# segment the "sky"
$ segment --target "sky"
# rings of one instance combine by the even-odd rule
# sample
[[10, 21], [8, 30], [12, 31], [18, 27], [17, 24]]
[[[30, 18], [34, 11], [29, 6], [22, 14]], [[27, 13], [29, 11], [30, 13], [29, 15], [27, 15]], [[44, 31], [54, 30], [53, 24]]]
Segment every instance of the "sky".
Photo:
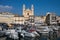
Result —
[[24, 3], [26, 7], [27, 10], [27, 8], [31, 8], [32, 3], [34, 6], [34, 14], [39, 16], [40, 15], [46, 15], [47, 12], [51, 12], [55, 13], [55, 14], [60, 16], [60, 0], [0, 0], [0, 12], [10, 12], [16, 14], [22, 15], [23, 5]]

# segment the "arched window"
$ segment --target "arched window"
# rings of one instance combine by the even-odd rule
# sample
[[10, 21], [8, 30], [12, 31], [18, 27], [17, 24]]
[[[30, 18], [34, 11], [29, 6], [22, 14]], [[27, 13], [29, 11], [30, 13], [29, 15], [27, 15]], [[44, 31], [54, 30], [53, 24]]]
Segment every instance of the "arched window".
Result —
[[29, 15], [29, 13], [26, 14]]

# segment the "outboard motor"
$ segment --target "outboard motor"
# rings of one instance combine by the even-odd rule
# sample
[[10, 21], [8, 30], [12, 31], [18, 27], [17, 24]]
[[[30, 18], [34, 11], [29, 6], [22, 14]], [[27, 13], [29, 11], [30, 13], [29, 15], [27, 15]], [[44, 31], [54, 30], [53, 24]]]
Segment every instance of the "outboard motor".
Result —
[[18, 34], [19, 40], [21, 40], [21, 38], [23, 38], [20, 32], [18, 32]]

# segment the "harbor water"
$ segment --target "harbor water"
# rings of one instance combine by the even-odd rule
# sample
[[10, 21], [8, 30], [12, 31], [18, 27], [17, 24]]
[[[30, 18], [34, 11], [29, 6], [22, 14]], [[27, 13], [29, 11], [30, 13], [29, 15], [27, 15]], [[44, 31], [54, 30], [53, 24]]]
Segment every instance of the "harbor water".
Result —
[[[56, 38], [57, 39], [51, 38], [53, 39], [49, 39], [46, 37], [36, 37], [34, 38], [30, 37], [27, 37], [19, 39], [22, 40], [60, 40], [60, 37]], [[13, 39], [5, 37], [0, 37], [0, 40], [13, 40]], [[15, 40], [16, 40], [16, 39], [15, 38]]]

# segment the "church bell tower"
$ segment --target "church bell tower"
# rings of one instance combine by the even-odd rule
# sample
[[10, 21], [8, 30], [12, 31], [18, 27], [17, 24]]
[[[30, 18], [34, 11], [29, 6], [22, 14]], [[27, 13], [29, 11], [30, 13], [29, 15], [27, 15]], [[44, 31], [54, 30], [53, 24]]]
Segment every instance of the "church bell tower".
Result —
[[33, 3], [31, 7], [32, 13], [33, 15], [34, 13], [34, 8]]
[[25, 4], [23, 4], [23, 16], [24, 14], [25, 8]]
[[33, 16], [34, 14], [34, 8], [32, 4], [31, 9], [28, 8], [27, 10], [25, 7], [25, 5], [23, 5], [23, 16], [26, 17]]

